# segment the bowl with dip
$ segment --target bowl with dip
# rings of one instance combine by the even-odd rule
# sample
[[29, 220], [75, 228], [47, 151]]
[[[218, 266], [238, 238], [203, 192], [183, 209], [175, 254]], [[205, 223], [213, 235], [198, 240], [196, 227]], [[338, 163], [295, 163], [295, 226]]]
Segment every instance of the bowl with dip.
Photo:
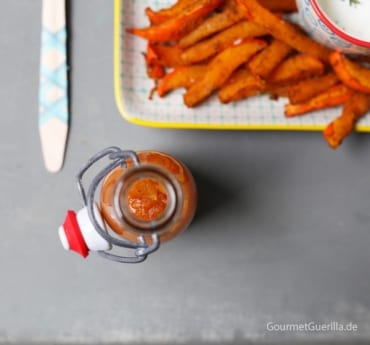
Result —
[[297, 5], [301, 22], [303, 27], [310, 35], [314, 39], [327, 47], [340, 50], [347, 54], [366, 55], [370, 55], [370, 0], [297, 0]]

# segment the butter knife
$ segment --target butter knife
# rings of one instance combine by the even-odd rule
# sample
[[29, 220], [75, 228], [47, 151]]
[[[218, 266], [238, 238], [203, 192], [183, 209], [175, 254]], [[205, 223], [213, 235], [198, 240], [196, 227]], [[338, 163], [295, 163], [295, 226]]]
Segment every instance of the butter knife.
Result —
[[43, 0], [42, 5], [41, 51], [40, 54], [40, 78], [39, 101], [39, 128], [43, 158], [47, 170], [51, 172], [56, 172], [60, 170], [63, 164], [68, 133], [68, 123], [69, 119], [68, 104], [67, 54], [66, 6], [65, 0]]

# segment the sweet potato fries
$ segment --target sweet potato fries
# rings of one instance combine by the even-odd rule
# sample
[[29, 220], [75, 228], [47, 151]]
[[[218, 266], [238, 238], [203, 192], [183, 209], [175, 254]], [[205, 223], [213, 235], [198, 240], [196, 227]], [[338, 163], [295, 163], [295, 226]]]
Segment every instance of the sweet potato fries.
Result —
[[344, 138], [355, 130], [357, 121], [370, 111], [370, 68], [346, 56], [339, 51], [332, 51], [313, 40], [295, 23], [289, 21], [286, 15], [296, 11], [296, 0], [174, 0], [173, 5], [159, 10], [154, 10], [148, 7], [144, 10], [149, 22], [148, 27], [128, 28], [127, 32], [147, 40], [147, 47], [144, 53], [148, 77], [155, 81], [155, 91], [159, 97], [164, 97], [174, 89], [185, 89], [183, 97], [186, 107], [195, 107], [214, 93], [222, 104], [239, 101], [263, 94], [268, 94], [271, 98], [284, 97], [288, 102], [285, 106], [285, 117], [301, 116], [309, 112], [325, 108], [342, 106], [343, 112], [327, 126], [323, 133], [328, 145], [332, 148], [339, 147]]

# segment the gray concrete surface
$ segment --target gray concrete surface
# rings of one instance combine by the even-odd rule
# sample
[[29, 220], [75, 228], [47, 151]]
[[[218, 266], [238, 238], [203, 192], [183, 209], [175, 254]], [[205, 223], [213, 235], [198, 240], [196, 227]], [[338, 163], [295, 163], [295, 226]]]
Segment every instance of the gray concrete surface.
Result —
[[[319, 133], [236, 131], [200, 131], [155, 129], [136, 126], [125, 122], [118, 113], [113, 97], [112, 40], [112, 1], [96, 0], [74, 0], [71, 6], [71, 40], [72, 120], [65, 166], [59, 174], [48, 174], [43, 167], [37, 125], [37, 102], [40, 16], [41, 2], [34, 0], [2, 0], [0, 15], [0, 193], [1, 227], [0, 250], [0, 343], [190, 343], [349, 343], [370, 341], [370, 135], [355, 134], [336, 152], [329, 150]], [[92, 255], [86, 260], [62, 250], [56, 232], [67, 208], [80, 208], [80, 202], [74, 177], [80, 166], [94, 152], [110, 144], [135, 149], [153, 148], [173, 153], [185, 161], [193, 171], [199, 187], [200, 205], [195, 221], [189, 230], [138, 266], [117, 265]], [[359, 327], [355, 332], [267, 331], [268, 322], [279, 324], [351, 322]]]

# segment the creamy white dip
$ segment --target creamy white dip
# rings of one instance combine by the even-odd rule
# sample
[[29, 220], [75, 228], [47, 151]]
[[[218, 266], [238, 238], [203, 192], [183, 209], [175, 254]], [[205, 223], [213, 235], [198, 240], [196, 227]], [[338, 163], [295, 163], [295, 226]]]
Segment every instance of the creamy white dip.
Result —
[[317, 0], [318, 5], [328, 18], [338, 29], [351, 36], [360, 40], [366, 41], [370, 41], [370, 0], [360, 0], [355, 2], [348, 0]]

